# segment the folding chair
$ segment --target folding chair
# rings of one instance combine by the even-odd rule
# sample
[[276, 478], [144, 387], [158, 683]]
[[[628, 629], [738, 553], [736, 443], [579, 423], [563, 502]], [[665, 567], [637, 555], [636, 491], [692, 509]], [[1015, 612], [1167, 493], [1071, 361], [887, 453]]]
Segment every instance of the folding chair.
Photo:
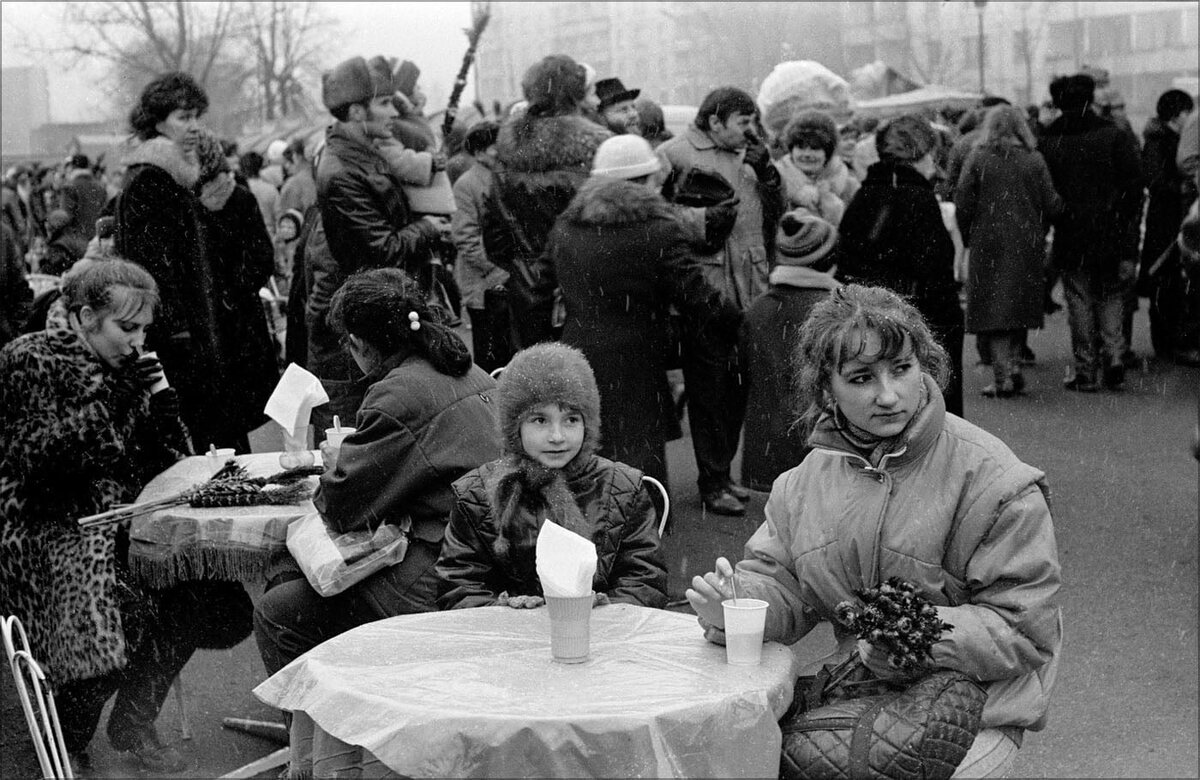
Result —
[[506, 366], [501, 366], [496, 368], [489, 372], [490, 376], [494, 379], [498, 379], [501, 373], [505, 370]]
[[665, 534], [667, 526], [670, 508], [670, 500], [668, 492], [662, 482], [652, 477], [643, 475], [643, 482], [647, 483], [655, 487], [661, 496], [662, 504], [661, 512], [658, 527], [658, 534], [660, 538]]
[[[26, 632], [16, 615], [2, 618], [3, 645], [42, 772], [45, 778], [74, 778], [52, 693], [46, 683], [46, 676], [37, 661], [32, 656]], [[19, 638], [19, 648], [13, 637]]]

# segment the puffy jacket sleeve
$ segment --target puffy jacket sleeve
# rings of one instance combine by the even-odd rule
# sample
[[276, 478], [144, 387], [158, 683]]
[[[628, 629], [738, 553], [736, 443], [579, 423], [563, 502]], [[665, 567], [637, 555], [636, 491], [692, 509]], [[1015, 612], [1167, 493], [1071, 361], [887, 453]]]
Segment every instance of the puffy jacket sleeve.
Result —
[[483, 228], [483, 212], [486, 207], [486, 194], [483, 190], [483, 180], [479, 177], [464, 174], [453, 186], [453, 193], [457, 209], [451, 218], [452, 239], [457, 251], [457, 262], [468, 268], [481, 279], [484, 288], [503, 285], [509, 275], [489, 259], [484, 247]]
[[790, 472], [786, 472], [776, 479], [765, 508], [765, 520], [746, 543], [743, 560], [737, 564], [739, 594], [767, 601], [769, 605], [763, 639], [790, 644], [801, 639], [823, 619], [803, 601], [794, 562], [791, 555], [792, 535], [788, 495], [793, 477]]
[[418, 219], [405, 226], [389, 224], [375, 205], [385, 192], [395, 186], [391, 180], [381, 175], [362, 176], [349, 173], [341, 173], [332, 180], [325, 197], [320, 200], [322, 219], [327, 233], [339, 236], [339, 244], [345, 251], [344, 256], [358, 258], [363, 268], [395, 267], [406, 269], [419, 265], [432, 249], [438, 234], [437, 228], [426, 220]]
[[486, 518], [490, 517], [490, 509], [478, 470], [467, 474], [453, 485], [455, 499], [436, 569], [439, 580], [438, 605], [440, 609], [456, 609], [495, 605], [504, 587], [499, 565], [490, 548], [495, 535], [488, 535], [481, 531]]
[[985, 682], [1025, 675], [1049, 663], [1061, 646], [1061, 619], [1057, 599], [1061, 575], [1050, 512], [1042, 492], [1034, 484], [1000, 506], [993, 524], [967, 562], [966, 573], [969, 603], [938, 608], [941, 619], [955, 626], [933, 647], [933, 660], [939, 666], [955, 669]]
[[375, 407], [364, 406], [359, 412], [356, 424], [357, 430], [343, 441], [335, 468], [321, 477], [314, 504], [326, 521], [340, 533], [377, 528], [383, 523], [400, 523], [404, 518], [404, 508], [413, 495], [425, 488], [434, 474], [430, 464], [418, 447], [416, 433], [402, 421]]
[[612, 602], [629, 603], [655, 608], [664, 608], [667, 602], [667, 574], [656, 526], [656, 513], [646, 490], [639, 480], [625, 474], [631, 481], [626, 485], [618, 483], [618, 488], [624, 495], [621, 501], [622, 527], [618, 550], [609, 574], [607, 595]]

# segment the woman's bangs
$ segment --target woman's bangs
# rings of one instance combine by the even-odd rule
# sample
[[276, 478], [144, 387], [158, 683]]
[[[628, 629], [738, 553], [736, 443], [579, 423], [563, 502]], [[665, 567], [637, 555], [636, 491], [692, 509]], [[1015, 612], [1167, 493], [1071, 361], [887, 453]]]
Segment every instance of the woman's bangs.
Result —
[[131, 320], [144, 310], [148, 309], [152, 311], [157, 301], [157, 296], [153, 291], [133, 288], [121, 285], [113, 287], [108, 305], [104, 308], [114, 319], [124, 321]]
[[[856, 359], [865, 358], [864, 362], [872, 362], [882, 359], [894, 359], [912, 351], [913, 341], [907, 328], [893, 317], [863, 311], [858, 317], [848, 321], [837, 331], [836, 342], [838, 359], [837, 364], [839, 368], [847, 362]], [[878, 352], [870, 355], [864, 355], [867, 341], [863, 335], [868, 332], [874, 332], [879, 339], [880, 345]]]

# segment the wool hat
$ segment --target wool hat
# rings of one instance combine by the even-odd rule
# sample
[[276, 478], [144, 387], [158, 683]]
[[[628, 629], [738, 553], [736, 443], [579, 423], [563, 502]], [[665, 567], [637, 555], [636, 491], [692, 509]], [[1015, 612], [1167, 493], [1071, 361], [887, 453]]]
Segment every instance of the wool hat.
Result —
[[523, 417], [532, 408], [549, 403], [556, 403], [579, 412], [583, 415], [585, 434], [579, 455], [590, 455], [598, 447], [600, 431], [600, 396], [593, 372], [583, 353], [577, 349], [558, 342], [547, 342], [538, 344], [517, 352], [498, 378], [498, 423], [505, 454], [525, 455], [520, 430]]
[[640, 136], [627, 134], [613, 136], [603, 141], [597, 150], [593, 159], [591, 174], [595, 176], [606, 176], [619, 179], [631, 179], [654, 173], [661, 169], [661, 162], [647, 141]]
[[281, 163], [284, 158], [284, 153], [288, 147], [288, 142], [284, 139], [275, 139], [268, 144], [265, 155], [268, 164], [274, 164]]
[[327, 109], [334, 111], [341, 107], [357, 103], [367, 102], [380, 95], [391, 95], [393, 91], [390, 65], [381, 57], [373, 57], [370, 66], [362, 56], [351, 58], [340, 63], [322, 76], [322, 100]]
[[421, 72], [418, 66], [414, 63], [408, 60], [403, 60], [396, 69], [393, 81], [394, 90], [402, 93], [409, 98], [413, 97], [413, 93]]
[[640, 89], [627, 89], [619, 78], [613, 77], [597, 81], [595, 85], [597, 95], [599, 99], [599, 109], [602, 111], [611, 106], [624, 101], [635, 100], [640, 94]]
[[779, 265], [802, 266], [812, 265], [828, 255], [833, 249], [837, 240], [837, 230], [833, 225], [803, 209], [796, 209], [785, 214], [781, 219], [776, 241], [776, 247]]

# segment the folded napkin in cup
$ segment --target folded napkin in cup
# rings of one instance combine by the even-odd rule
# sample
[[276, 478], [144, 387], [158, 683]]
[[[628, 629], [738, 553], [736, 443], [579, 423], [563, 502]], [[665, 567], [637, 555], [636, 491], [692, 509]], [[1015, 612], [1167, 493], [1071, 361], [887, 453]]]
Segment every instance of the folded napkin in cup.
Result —
[[546, 519], [540, 530], [536, 546], [536, 568], [544, 595], [552, 597], [578, 597], [588, 595], [591, 591], [597, 564], [597, 553], [593, 542]]
[[312, 408], [328, 402], [329, 398], [320, 381], [316, 376], [292, 362], [288, 366], [269, 399], [264, 409], [265, 414], [280, 425], [288, 432], [308, 429]]

